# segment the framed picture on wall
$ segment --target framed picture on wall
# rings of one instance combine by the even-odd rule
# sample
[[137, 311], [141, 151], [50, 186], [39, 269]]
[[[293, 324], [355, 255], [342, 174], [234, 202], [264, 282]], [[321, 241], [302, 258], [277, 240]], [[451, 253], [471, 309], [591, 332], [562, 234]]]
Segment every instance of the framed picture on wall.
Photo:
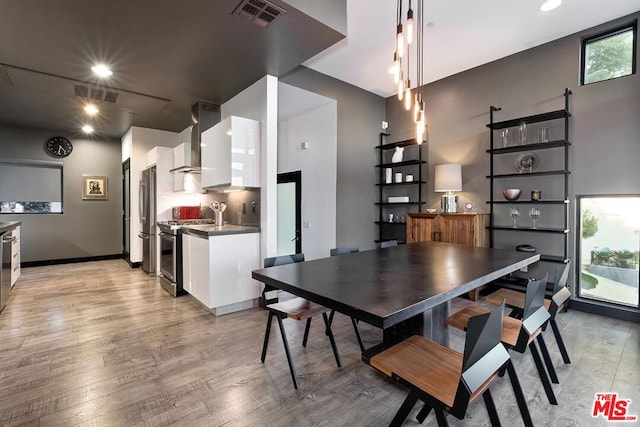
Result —
[[108, 180], [107, 176], [92, 176], [82, 175], [82, 200], [108, 200]]

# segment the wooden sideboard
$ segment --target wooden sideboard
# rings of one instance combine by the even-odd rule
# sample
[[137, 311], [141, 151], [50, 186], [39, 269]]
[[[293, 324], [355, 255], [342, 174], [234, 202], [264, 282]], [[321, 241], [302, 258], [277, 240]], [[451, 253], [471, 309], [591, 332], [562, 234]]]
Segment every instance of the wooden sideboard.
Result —
[[[489, 214], [443, 213], [438, 214], [420, 213], [411, 213], [407, 215], [407, 225], [406, 242], [409, 243], [423, 241], [436, 241], [463, 245], [468, 246], [489, 247], [489, 232], [487, 228], [489, 224]], [[469, 294], [470, 299], [477, 300], [480, 289], [477, 289]]]

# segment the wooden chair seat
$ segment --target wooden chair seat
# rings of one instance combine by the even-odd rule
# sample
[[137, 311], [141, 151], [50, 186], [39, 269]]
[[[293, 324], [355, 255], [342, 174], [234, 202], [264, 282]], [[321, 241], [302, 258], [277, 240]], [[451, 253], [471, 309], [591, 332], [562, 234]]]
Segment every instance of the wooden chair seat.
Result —
[[[484, 298], [486, 302], [497, 305], [501, 305], [504, 299], [506, 307], [524, 309], [524, 300], [525, 294], [521, 292], [510, 289], [502, 288], [488, 295]], [[543, 302], [545, 309], [549, 310], [551, 303], [551, 299], [545, 299]], [[562, 306], [559, 308], [562, 309]]]
[[[457, 312], [445, 319], [446, 324], [460, 330], [466, 330], [467, 325], [469, 318], [490, 312], [490, 310], [476, 304], [472, 304]], [[522, 321], [508, 316], [505, 316], [503, 320], [503, 324], [501, 336], [501, 342], [511, 347], [516, 347], [522, 326]], [[539, 327], [537, 330], [530, 334], [527, 344], [528, 344], [543, 330]]]
[[[390, 377], [395, 375], [414, 385], [448, 406], [453, 406], [457, 390], [462, 374], [463, 357], [460, 353], [420, 336], [415, 335], [387, 350], [371, 358], [371, 365]], [[471, 396], [469, 402], [473, 401], [484, 393], [491, 383], [498, 377], [494, 374], [477, 390]]]
[[296, 320], [302, 320], [331, 311], [329, 309], [300, 297], [296, 297], [296, 298], [268, 305], [267, 308], [287, 316], [288, 318]]

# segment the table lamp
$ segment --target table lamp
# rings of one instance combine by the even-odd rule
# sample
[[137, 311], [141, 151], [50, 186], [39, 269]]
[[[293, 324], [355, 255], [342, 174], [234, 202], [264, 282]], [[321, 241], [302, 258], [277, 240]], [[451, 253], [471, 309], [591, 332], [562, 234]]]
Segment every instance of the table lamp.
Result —
[[443, 164], [435, 166], [434, 191], [437, 192], [446, 192], [446, 194], [441, 196], [441, 211], [445, 213], [453, 213], [457, 212], [457, 202], [458, 196], [453, 194], [454, 191], [462, 191], [462, 180], [461, 165], [457, 164]]

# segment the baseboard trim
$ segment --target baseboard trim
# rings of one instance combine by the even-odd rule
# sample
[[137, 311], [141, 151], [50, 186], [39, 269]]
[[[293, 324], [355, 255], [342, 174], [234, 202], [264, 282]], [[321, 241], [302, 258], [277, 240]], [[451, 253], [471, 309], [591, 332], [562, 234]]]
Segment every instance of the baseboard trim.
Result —
[[569, 305], [571, 310], [576, 310], [588, 313], [600, 315], [620, 320], [628, 321], [640, 324], [640, 310], [629, 307], [625, 307], [617, 305], [609, 304], [598, 302], [585, 301], [581, 299], [571, 299]]
[[107, 255], [76, 258], [57, 259], [51, 260], [31, 261], [21, 262], [21, 268], [33, 267], [53, 265], [62, 264], [75, 263], [97, 261], [105, 260], [122, 259], [122, 254], [113, 254]]

